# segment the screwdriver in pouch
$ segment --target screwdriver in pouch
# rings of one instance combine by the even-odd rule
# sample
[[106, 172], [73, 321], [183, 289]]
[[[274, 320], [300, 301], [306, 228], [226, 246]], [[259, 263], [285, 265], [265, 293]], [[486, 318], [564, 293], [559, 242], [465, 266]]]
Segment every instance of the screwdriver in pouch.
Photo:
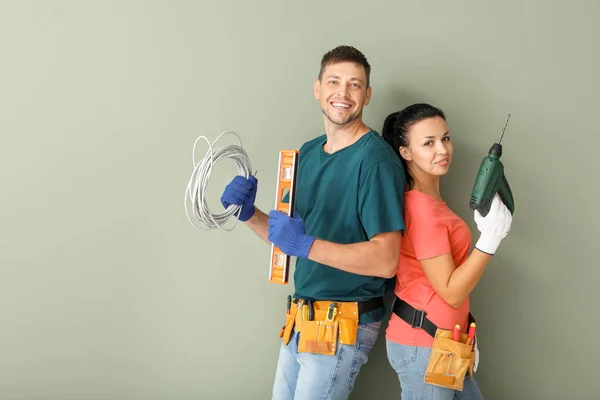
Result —
[[331, 303], [328, 309], [328, 312], [326, 318], [327, 321], [333, 321], [334, 318], [337, 311], [337, 308], [336, 303]]
[[453, 340], [457, 342], [461, 341], [460, 340], [460, 325], [456, 324], [453, 330]]
[[303, 321], [304, 321], [308, 320], [307, 305], [305, 300], [301, 300], [300, 299], [299, 304], [301, 308], [301, 316]]

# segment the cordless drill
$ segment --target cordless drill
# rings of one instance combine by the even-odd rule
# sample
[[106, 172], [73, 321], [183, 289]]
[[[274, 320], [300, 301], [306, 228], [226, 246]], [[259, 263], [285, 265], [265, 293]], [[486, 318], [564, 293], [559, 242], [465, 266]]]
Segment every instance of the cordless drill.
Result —
[[471, 210], [478, 210], [481, 215], [485, 217], [488, 213], [494, 196], [497, 192], [501, 199], [513, 215], [514, 211], [514, 199], [509, 185], [504, 174], [504, 168], [500, 158], [502, 154], [502, 148], [501, 141], [509, 119], [510, 115], [509, 113], [499, 138], [498, 142], [493, 144], [489, 151], [487, 156], [483, 158], [471, 193], [470, 206]]

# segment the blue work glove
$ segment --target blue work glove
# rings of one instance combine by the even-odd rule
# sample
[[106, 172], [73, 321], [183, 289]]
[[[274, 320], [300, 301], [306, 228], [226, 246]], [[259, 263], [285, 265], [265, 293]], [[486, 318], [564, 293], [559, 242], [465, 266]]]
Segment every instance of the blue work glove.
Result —
[[268, 233], [269, 233], [268, 240], [289, 256], [294, 256], [304, 258], [308, 258], [309, 252], [312, 245], [316, 238], [306, 234], [304, 221], [298, 216], [291, 218], [287, 214], [274, 210], [269, 212], [268, 226], [269, 224]]
[[248, 179], [239, 175], [234, 177], [230, 183], [226, 187], [221, 197], [221, 203], [226, 209], [230, 204], [242, 206], [238, 219], [244, 222], [251, 218], [255, 212], [255, 208], [254, 204], [257, 191], [257, 180], [254, 176], [250, 175]]

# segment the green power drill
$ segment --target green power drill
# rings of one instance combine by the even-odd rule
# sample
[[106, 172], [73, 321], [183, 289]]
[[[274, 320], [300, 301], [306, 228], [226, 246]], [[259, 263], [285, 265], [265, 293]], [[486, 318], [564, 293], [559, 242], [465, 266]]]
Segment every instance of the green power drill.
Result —
[[504, 167], [500, 159], [502, 152], [502, 148], [501, 141], [509, 119], [511, 115], [509, 113], [498, 141], [499, 142], [493, 144], [489, 151], [487, 156], [483, 158], [471, 193], [470, 206], [471, 210], [478, 210], [481, 215], [485, 217], [488, 213], [494, 196], [497, 192], [501, 199], [513, 215], [514, 213], [514, 199], [509, 185], [504, 174]]

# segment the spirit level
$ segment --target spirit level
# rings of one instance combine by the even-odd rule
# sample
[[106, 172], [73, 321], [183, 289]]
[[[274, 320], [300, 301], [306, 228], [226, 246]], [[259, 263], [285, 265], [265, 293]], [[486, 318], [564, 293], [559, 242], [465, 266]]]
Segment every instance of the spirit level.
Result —
[[[295, 183], [297, 171], [299, 151], [295, 150], [281, 150], [279, 155], [277, 188], [275, 205], [275, 209], [292, 217], [295, 203]], [[288, 284], [290, 261], [290, 257], [281, 251], [281, 250], [273, 244], [271, 246], [271, 259], [269, 273], [269, 279], [270, 283]]]

